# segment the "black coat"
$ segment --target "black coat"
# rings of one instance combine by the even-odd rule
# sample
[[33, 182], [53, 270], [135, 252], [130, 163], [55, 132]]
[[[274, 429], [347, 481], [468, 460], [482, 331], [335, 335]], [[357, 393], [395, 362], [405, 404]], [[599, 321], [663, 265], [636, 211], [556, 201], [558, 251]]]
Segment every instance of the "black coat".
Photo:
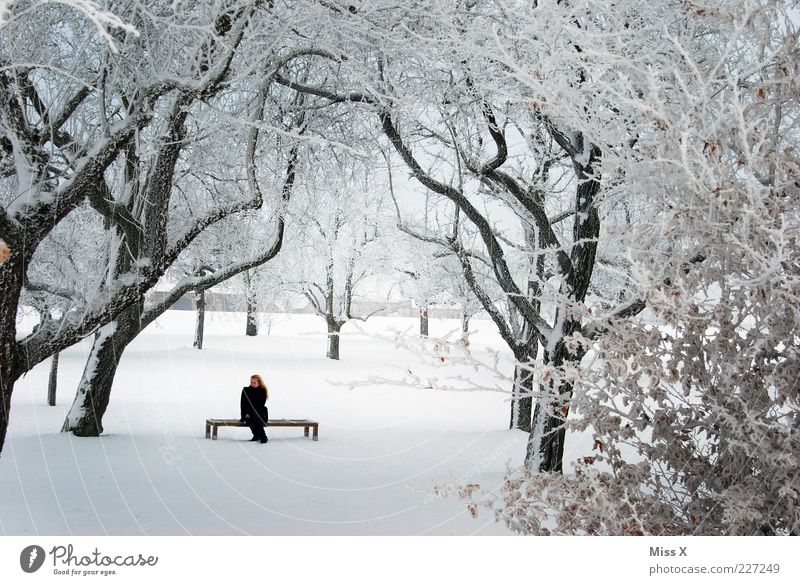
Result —
[[266, 392], [263, 388], [257, 387], [247, 386], [242, 389], [240, 404], [240, 420], [244, 420], [246, 415], [250, 415], [250, 417], [256, 417], [265, 422], [268, 420], [268, 410], [266, 406], [266, 401], [267, 397]]

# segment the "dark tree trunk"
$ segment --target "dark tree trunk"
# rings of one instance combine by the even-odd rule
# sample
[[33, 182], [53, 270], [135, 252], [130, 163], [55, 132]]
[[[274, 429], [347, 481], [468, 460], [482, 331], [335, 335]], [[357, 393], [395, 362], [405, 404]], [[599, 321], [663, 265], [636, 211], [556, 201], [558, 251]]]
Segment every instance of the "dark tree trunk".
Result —
[[427, 337], [429, 334], [429, 324], [428, 307], [425, 307], [420, 310], [420, 335]]
[[247, 302], [246, 331], [246, 336], [258, 336], [257, 304], [255, 300], [248, 295]]
[[462, 334], [466, 335], [469, 331], [469, 322], [472, 316], [465, 312], [463, 312], [461, 320], [461, 326]]
[[338, 360], [340, 359], [340, 353], [339, 349], [340, 345], [340, 333], [343, 323], [329, 319], [327, 322], [328, 337], [327, 356], [329, 359]]
[[246, 336], [257, 336], [258, 330], [257, 310], [258, 306], [257, 297], [257, 292], [255, 286], [254, 273], [248, 270], [243, 273], [245, 284], [246, 308]]
[[[0, 451], [4, 443], [9, 421], [11, 396], [13, 392], [15, 379], [12, 374], [9, 367], [7, 367], [9, 355], [3, 348], [2, 357], [0, 357], [0, 443]], [[2, 343], [5, 347], [5, 342]]]
[[3, 367], [0, 367], [0, 392], [2, 392], [0, 408], [0, 449], [4, 443], [9, 421], [11, 396], [13, 392], [14, 382]]
[[[539, 397], [534, 410], [530, 434], [526, 451], [525, 464], [527, 468], [543, 472], [553, 472], [562, 473], [565, 441], [565, 431], [564, 424], [568, 416], [573, 389], [571, 384], [564, 382], [556, 383], [553, 379], [539, 385]], [[580, 363], [585, 351], [581, 350], [578, 355], [568, 355], [562, 341], [579, 328], [579, 323], [569, 319], [564, 325], [563, 333], [552, 356], [547, 352], [543, 355], [545, 364], [555, 369], [561, 369], [567, 363]]]
[[4, 445], [9, 422], [11, 398], [16, 380], [22, 375], [23, 370], [16, 361], [16, 315], [23, 282], [23, 268], [30, 258], [19, 258], [19, 254], [10, 243], [11, 255], [0, 267], [0, 453]]
[[3, 346], [0, 350], [0, 434], [0, 451], [4, 443], [9, 421], [11, 396], [13, 392], [14, 384], [17, 378], [12, 371], [11, 367], [12, 357], [10, 340], [6, 340], [4, 332], [3, 338], [0, 342]]
[[199, 349], [203, 349], [204, 333], [205, 305], [205, 289], [195, 290], [196, 310], [196, 326], [193, 347]]
[[[563, 473], [563, 460], [565, 440], [565, 430], [564, 426], [568, 413], [568, 402], [557, 400], [554, 396], [555, 390], [551, 384], [540, 385], [541, 399], [537, 401], [533, 416], [532, 427], [526, 451], [525, 463], [527, 468], [543, 472]], [[560, 393], [567, 392], [570, 396], [572, 392], [571, 385], [562, 385], [556, 390]]]
[[[510, 428], [530, 432], [533, 403], [533, 382], [535, 363], [538, 353], [538, 341], [534, 333], [534, 329], [525, 321], [520, 332], [520, 338], [525, 341], [514, 348], [515, 364], [513, 385], [511, 407]], [[529, 287], [529, 293], [532, 299], [536, 299], [537, 289]], [[532, 300], [538, 311], [538, 304], [537, 300]]]
[[519, 363], [515, 366], [510, 425], [510, 429], [518, 429], [527, 432], [531, 432], [531, 418], [533, 402], [532, 391], [533, 393], [533, 378], [532, 363], [525, 365]]
[[[573, 225], [573, 246], [570, 257], [573, 270], [567, 275], [565, 292], [575, 301], [583, 302], [592, 277], [601, 222], [594, 199], [600, 187], [599, 176], [593, 166], [601, 161], [601, 151], [597, 146], [591, 145], [588, 165], [579, 164], [574, 154], [570, 154], [579, 183], [576, 190], [575, 217]], [[550, 381], [540, 386], [540, 397], [535, 408], [525, 461], [526, 467], [543, 472], [563, 472], [563, 459], [565, 443], [565, 431], [564, 424], [568, 416], [573, 389], [571, 384]], [[569, 355], [564, 346], [564, 340], [580, 329], [580, 322], [570, 318], [564, 318], [559, 336], [551, 355], [545, 353], [543, 362], [559, 370], [566, 362], [579, 363], [583, 355]], [[556, 324], [561, 321], [557, 312], [555, 319]], [[587, 139], [581, 136], [581, 142]]]
[[103, 431], [102, 420], [108, 405], [115, 374], [125, 348], [136, 336], [140, 330], [139, 317], [140, 306], [134, 306], [122, 312], [117, 319], [100, 329], [97, 333], [79, 385], [75, 400], [62, 427], [62, 432], [70, 432], [82, 437], [99, 436]]
[[52, 360], [48, 386], [48, 394], [47, 401], [49, 406], [56, 406], [57, 378], [59, 359], [59, 353], [54, 353]]

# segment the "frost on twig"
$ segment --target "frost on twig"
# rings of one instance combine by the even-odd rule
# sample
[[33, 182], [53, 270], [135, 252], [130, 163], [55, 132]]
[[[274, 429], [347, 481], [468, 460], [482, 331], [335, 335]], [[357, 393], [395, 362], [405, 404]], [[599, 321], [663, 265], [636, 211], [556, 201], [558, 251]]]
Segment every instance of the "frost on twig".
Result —
[[[135, 27], [125, 22], [111, 11], [104, 10], [95, 2], [91, 0], [40, 0], [26, 10], [30, 13], [33, 8], [50, 4], [57, 4], [73, 8], [83, 14], [89, 21], [93, 23], [99, 35], [107, 44], [112, 53], [117, 53], [118, 49], [115, 43], [114, 38], [108, 29], [119, 29], [135, 36], [140, 35]], [[0, 0], [0, 30], [15, 19], [12, 9], [15, 2], [11, 0]]]
[[490, 391], [510, 395], [511, 382], [513, 378], [513, 364], [506, 354], [488, 347], [475, 350], [471, 347], [470, 335], [455, 330], [438, 337], [424, 337], [395, 329], [389, 334], [360, 331], [373, 339], [387, 343], [413, 357], [401, 366], [394, 366], [398, 376], [371, 376], [338, 384], [353, 388], [387, 385], [420, 389], [467, 392], [474, 391]]

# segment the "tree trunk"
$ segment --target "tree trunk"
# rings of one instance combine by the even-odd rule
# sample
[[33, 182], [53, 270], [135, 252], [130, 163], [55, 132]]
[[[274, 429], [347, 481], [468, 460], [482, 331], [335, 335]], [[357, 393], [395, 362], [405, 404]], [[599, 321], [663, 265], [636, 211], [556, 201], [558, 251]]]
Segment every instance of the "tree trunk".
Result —
[[[566, 279], [566, 289], [574, 302], [583, 302], [592, 277], [600, 231], [600, 221], [595, 199], [600, 186], [600, 179], [593, 166], [601, 160], [601, 150], [596, 146], [591, 144], [589, 165], [579, 164], [571, 154], [578, 181], [576, 192], [576, 212], [573, 227], [573, 238], [574, 244], [570, 257], [573, 269]], [[573, 389], [571, 384], [550, 382], [540, 386], [540, 396], [534, 412], [532, 427], [526, 452], [525, 464], [528, 469], [535, 469], [541, 472], [563, 472], [563, 458], [565, 443], [565, 431], [564, 424], [568, 416]], [[564, 318], [559, 336], [550, 356], [546, 351], [543, 362], [558, 370], [567, 362], [579, 364], [584, 352], [577, 356], [568, 354], [563, 344], [565, 339], [580, 328], [580, 324], [576, 319]], [[559, 323], [560, 317], [557, 311], [555, 321]]]
[[116, 320], [101, 328], [97, 333], [79, 385], [75, 399], [62, 428], [62, 432], [71, 432], [81, 437], [99, 436], [103, 431], [102, 419], [107, 408], [116, 371], [125, 348], [135, 338], [139, 331], [139, 306], [134, 306], [122, 312]]
[[526, 365], [519, 363], [515, 366], [511, 410], [510, 429], [518, 429], [527, 432], [531, 432], [531, 414], [533, 403], [533, 399], [532, 395], [533, 389], [533, 363], [531, 361]]
[[469, 322], [472, 316], [465, 312], [463, 312], [461, 320], [461, 326], [462, 334], [465, 335], [469, 332]]
[[428, 307], [425, 307], [420, 310], [420, 335], [427, 337], [429, 334], [429, 324]]
[[17, 361], [16, 348], [16, 317], [23, 279], [24, 267], [30, 259], [29, 257], [19, 258], [13, 246], [9, 245], [12, 249], [11, 256], [0, 267], [0, 454], [4, 445], [9, 422], [11, 398], [16, 380], [22, 375], [23, 369]]
[[257, 307], [258, 307], [257, 296], [257, 292], [255, 286], [255, 273], [247, 269], [243, 274], [245, 285], [246, 309], [246, 327], [245, 336], [257, 336], [258, 332]]
[[48, 388], [48, 396], [47, 400], [49, 406], [56, 406], [57, 376], [59, 361], [59, 353], [54, 353], [52, 360]]
[[328, 338], [327, 358], [334, 360], [340, 360], [340, 355], [339, 349], [340, 345], [340, 333], [343, 323], [333, 320], [327, 320]]
[[8, 374], [5, 368], [0, 363], [0, 390], [1, 394], [0, 399], [2, 402], [0, 406], [0, 450], [4, 444], [9, 420], [11, 396], [13, 392], [14, 382]]
[[[540, 385], [541, 398], [537, 401], [533, 416], [532, 429], [530, 434], [526, 452], [525, 464], [527, 468], [541, 472], [563, 472], [563, 460], [565, 437], [565, 430], [564, 425], [568, 412], [568, 402], [562, 405], [554, 396], [554, 389], [551, 384]], [[571, 396], [571, 389], [562, 385], [557, 392], [568, 392]]]
[[[564, 382], [557, 384], [552, 380], [539, 386], [539, 396], [534, 411], [531, 431], [526, 451], [525, 466], [529, 469], [541, 472], [553, 472], [562, 473], [565, 442], [565, 431], [564, 424], [568, 416], [573, 389], [571, 384]], [[580, 326], [577, 322], [570, 320], [565, 325], [565, 331], [552, 356], [546, 351], [544, 355], [544, 362], [550, 367], [559, 370], [568, 362], [579, 364], [585, 352], [581, 351], [577, 356], [572, 355], [568, 357], [562, 341]]]
[[258, 332], [257, 302], [249, 294], [247, 298], [246, 336], [257, 336]]
[[195, 291], [196, 309], [196, 326], [193, 347], [199, 349], [203, 349], [204, 333], [205, 303], [205, 289], [200, 289]]
[[512, 393], [510, 428], [531, 432], [531, 420], [533, 403], [534, 369], [536, 365], [535, 361], [538, 355], [538, 341], [534, 334], [534, 329], [525, 321], [520, 333], [524, 343], [517, 346], [514, 350], [515, 361], [514, 382]]
[[[9, 422], [11, 396], [13, 392], [15, 379], [12, 375], [9, 365], [10, 361], [10, 352], [6, 352], [6, 344], [4, 339], [2, 343], [4, 347], [0, 356], [0, 453], [4, 444]], [[8, 346], [12, 345], [9, 342]]]

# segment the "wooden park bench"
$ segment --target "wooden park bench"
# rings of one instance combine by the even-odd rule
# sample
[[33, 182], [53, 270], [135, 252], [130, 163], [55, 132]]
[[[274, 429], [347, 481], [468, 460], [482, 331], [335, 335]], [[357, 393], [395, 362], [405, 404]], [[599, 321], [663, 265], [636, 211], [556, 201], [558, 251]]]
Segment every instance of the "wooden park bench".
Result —
[[[304, 427], [304, 436], [308, 438], [310, 429], [314, 429], [312, 439], [318, 441], [318, 433], [319, 423], [314, 421], [302, 419], [269, 419], [264, 426], [267, 427]], [[205, 424], [205, 437], [216, 441], [218, 437], [218, 428], [230, 426], [235, 427], [247, 427], [248, 425], [240, 422], [239, 419], [218, 419], [208, 418]]]

